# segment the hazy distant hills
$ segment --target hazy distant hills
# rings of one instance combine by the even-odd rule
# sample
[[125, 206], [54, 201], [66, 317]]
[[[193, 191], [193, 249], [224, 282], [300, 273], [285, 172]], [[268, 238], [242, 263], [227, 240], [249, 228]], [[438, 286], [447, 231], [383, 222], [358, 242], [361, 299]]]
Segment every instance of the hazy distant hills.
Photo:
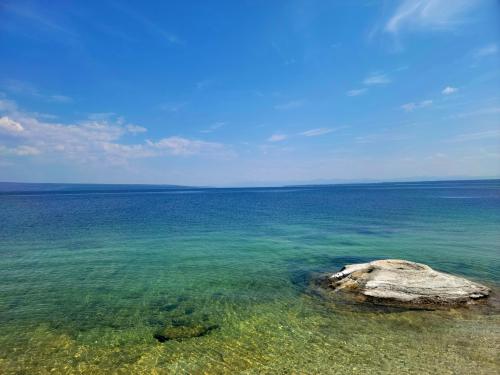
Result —
[[83, 184], [75, 183], [71, 184], [65, 183], [29, 183], [7, 182], [0, 182], [0, 193], [11, 193], [15, 192], [24, 193], [34, 193], [32, 192], [42, 193], [57, 192], [62, 193], [85, 192], [122, 192], [145, 191], [159, 191], [175, 189], [187, 189], [187, 186], [173, 185], [150, 185], [134, 184], [130, 185], [124, 184]]

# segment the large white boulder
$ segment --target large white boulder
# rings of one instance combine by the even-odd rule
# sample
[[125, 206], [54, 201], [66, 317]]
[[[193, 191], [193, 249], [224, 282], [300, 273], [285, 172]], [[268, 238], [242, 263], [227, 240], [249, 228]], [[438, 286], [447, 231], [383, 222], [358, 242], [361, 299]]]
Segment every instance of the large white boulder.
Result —
[[490, 293], [490, 289], [483, 285], [468, 280], [464, 278], [436, 271], [426, 265], [403, 260], [389, 259], [385, 260], [379, 260], [367, 263], [347, 265], [339, 272], [330, 276], [328, 280], [328, 286], [336, 290], [354, 293], [366, 300], [378, 303], [389, 304], [418, 305], [458, 305], [475, 303], [479, 300], [486, 298]]

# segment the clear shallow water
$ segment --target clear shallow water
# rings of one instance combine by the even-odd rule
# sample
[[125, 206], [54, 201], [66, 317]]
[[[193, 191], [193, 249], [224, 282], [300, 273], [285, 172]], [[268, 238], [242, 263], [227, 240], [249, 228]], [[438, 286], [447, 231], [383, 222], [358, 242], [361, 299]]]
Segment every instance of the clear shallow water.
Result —
[[[490, 374], [499, 372], [500, 320], [498, 313], [480, 314], [468, 310], [386, 312], [339, 305], [306, 292], [310, 273], [335, 270], [344, 264], [380, 258], [402, 258], [426, 263], [438, 269], [462, 275], [498, 288], [500, 280], [500, 181], [492, 181], [355, 185], [347, 186], [261, 189], [183, 189], [143, 187], [56, 186], [58, 188], [11, 186], [0, 188], [0, 373], [8, 373], [339, 373], [393, 373]], [[163, 327], [195, 324], [218, 326], [203, 337], [159, 343], [152, 335]]]

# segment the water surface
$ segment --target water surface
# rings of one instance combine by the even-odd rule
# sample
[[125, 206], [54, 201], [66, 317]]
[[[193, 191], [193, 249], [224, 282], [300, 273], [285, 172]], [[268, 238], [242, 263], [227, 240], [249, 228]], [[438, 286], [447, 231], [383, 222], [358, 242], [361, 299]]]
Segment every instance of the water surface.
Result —
[[[200, 189], [146, 186], [46, 185], [3, 185], [0, 190], [0, 373], [126, 373], [390, 373], [491, 374], [499, 372], [500, 316], [496, 313], [479, 314], [461, 308], [448, 311], [383, 311], [379, 309], [358, 309], [324, 300], [306, 290], [310, 274], [338, 269], [344, 264], [382, 258], [401, 258], [426, 263], [437, 269], [462, 275], [498, 289], [500, 276], [500, 180], [485, 181], [376, 184], [243, 189]], [[163, 326], [202, 324], [219, 327], [200, 337], [160, 343], [152, 336]]]

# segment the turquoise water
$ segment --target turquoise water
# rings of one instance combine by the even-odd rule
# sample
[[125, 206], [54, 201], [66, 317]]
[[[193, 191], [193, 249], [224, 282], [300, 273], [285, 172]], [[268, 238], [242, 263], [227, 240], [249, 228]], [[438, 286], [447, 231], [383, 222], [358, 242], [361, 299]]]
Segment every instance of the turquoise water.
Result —
[[[310, 291], [308, 284], [313, 274], [339, 269], [343, 264], [382, 258], [400, 258], [427, 263], [437, 269], [469, 277], [498, 289], [500, 277], [500, 181], [484, 181], [349, 185], [322, 187], [242, 189], [187, 189], [144, 186], [47, 185], [1, 185], [0, 197], [0, 373], [124, 373], [394, 373], [491, 374], [499, 372], [500, 316], [496, 310], [480, 313], [466, 309], [446, 311], [387, 311], [352, 306], [322, 299]], [[179, 328], [210, 327], [202, 336], [158, 342], [155, 333]]]

